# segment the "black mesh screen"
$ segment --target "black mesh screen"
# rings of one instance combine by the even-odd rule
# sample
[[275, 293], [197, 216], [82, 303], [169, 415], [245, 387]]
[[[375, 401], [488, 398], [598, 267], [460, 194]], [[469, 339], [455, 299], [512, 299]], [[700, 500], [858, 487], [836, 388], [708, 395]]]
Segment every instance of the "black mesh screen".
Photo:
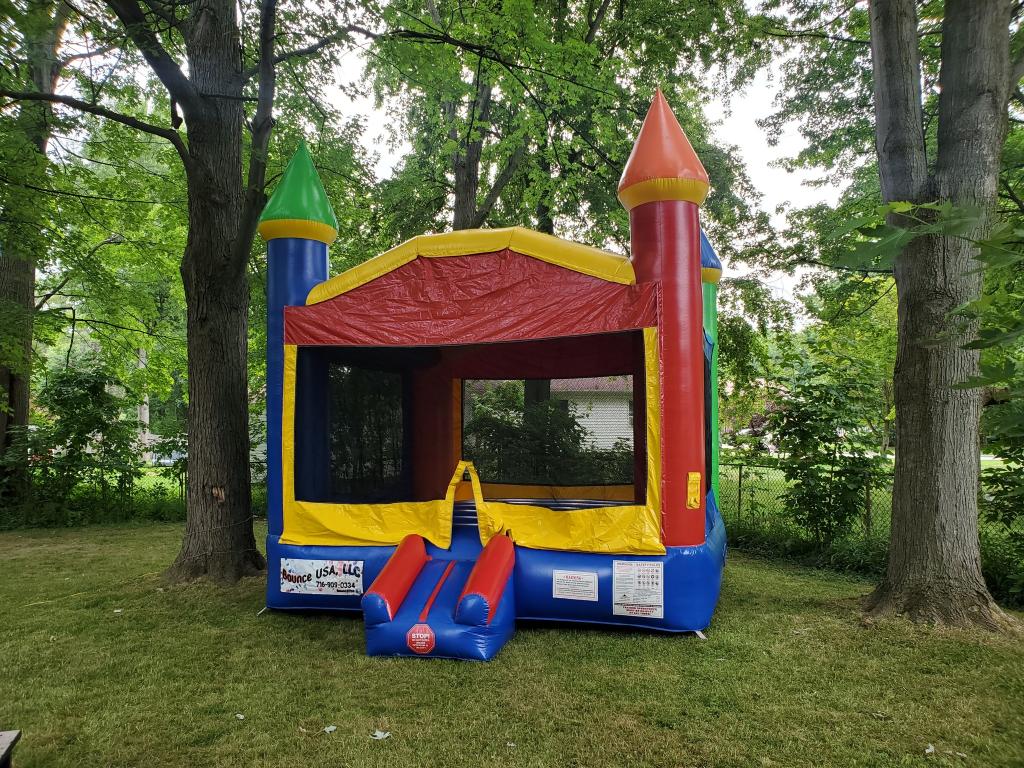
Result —
[[404, 498], [407, 493], [407, 473], [403, 423], [404, 411], [403, 377], [400, 373], [368, 369], [335, 363], [330, 365], [328, 377], [329, 395], [329, 455], [330, 493], [332, 499], [369, 502]]
[[495, 483], [555, 485], [609, 485], [632, 484], [634, 479], [633, 434], [633, 376], [618, 376], [563, 379], [498, 380], [472, 379], [463, 382], [463, 457], [475, 463], [482, 480]]

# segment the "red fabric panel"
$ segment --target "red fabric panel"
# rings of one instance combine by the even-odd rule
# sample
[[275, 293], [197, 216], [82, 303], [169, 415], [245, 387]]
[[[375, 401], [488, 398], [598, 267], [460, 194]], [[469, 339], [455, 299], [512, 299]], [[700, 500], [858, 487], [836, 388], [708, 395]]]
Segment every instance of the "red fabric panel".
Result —
[[[661, 368], [662, 503], [663, 535], [665, 546], [699, 545], [705, 541], [705, 495], [707, 491], [705, 472], [703, 319], [698, 208], [695, 204], [679, 201], [661, 201], [639, 205], [630, 212], [632, 260], [638, 281], [660, 281], [662, 309], [659, 336]], [[701, 475], [701, 488], [697, 509], [687, 508], [687, 478], [692, 471]]]
[[537, 378], [567, 378], [634, 374], [634, 351], [638, 343], [642, 350], [642, 337], [636, 331], [620, 333], [503, 343], [499, 347], [492, 344], [441, 348], [442, 362], [452, 378], [470, 379], [477, 378], [512, 379]]
[[418, 370], [413, 373], [413, 403], [412, 466], [414, 500], [425, 501], [443, 498], [456, 466], [461, 457], [452, 455], [453, 435], [453, 387], [451, 378], [440, 365], [424, 370]]
[[285, 342], [300, 345], [400, 346], [466, 344], [603, 333], [654, 326], [657, 320], [657, 291], [655, 285], [618, 285], [507, 250], [494, 253], [442, 258], [420, 258], [351, 291], [316, 305], [285, 307]]

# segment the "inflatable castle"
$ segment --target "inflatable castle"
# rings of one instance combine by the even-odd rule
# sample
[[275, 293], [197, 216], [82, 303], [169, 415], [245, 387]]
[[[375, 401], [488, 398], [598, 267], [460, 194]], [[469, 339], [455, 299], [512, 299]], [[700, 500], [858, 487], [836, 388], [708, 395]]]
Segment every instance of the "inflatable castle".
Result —
[[267, 451], [268, 470], [267, 605], [272, 608], [362, 611], [367, 653], [490, 660], [513, 635], [518, 620], [573, 622], [688, 633], [707, 628], [718, 598], [726, 552], [724, 525], [717, 509], [716, 290], [722, 267], [699, 227], [699, 209], [709, 190], [708, 176], [661, 92], [657, 92], [622, 176], [617, 195], [630, 216], [629, 258], [523, 228], [469, 230], [419, 236], [329, 279], [327, 248], [337, 235], [337, 222], [305, 146], [294, 155], [260, 219], [259, 231], [268, 244]]

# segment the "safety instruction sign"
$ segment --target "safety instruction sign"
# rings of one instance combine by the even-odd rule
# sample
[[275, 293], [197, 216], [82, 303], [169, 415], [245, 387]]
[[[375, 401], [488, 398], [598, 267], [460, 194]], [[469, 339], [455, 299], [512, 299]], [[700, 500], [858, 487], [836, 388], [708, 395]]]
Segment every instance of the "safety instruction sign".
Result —
[[281, 562], [280, 587], [282, 593], [299, 593], [359, 596], [363, 594], [363, 580], [364, 560], [323, 560], [283, 558]]
[[613, 615], [652, 618], [664, 618], [664, 563], [656, 561], [629, 561], [613, 560]]
[[598, 580], [596, 572], [559, 570], [555, 569], [553, 573], [552, 584], [552, 594], [554, 598], [575, 600], [592, 601], [598, 601]]

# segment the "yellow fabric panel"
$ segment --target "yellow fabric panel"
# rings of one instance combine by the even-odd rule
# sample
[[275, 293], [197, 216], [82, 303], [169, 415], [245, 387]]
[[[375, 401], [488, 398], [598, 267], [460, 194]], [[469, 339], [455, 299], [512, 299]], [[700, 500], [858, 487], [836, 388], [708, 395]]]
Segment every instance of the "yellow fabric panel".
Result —
[[259, 223], [258, 231], [263, 240], [282, 238], [299, 238], [315, 240], [329, 245], [334, 242], [337, 236], [337, 229], [321, 222], [299, 219], [270, 219]]
[[709, 184], [700, 179], [686, 178], [656, 178], [636, 183], [618, 192], [618, 196], [622, 205], [629, 211], [640, 205], [651, 202], [673, 200], [686, 201], [699, 205], [703, 203], [709, 191]]
[[471, 462], [466, 467], [470, 474], [481, 540], [484, 545], [495, 535], [509, 535], [517, 545], [540, 549], [603, 553], [634, 554], [664, 554], [666, 550], [661, 540], [660, 515], [645, 506], [636, 505], [557, 511], [545, 507], [492, 501], [486, 501], [475, 469]]
[[658, 332], [657, 328], [643, 328], [645, 372], [646, 428], [647, 472], [646, 506], [658, 516], [660, 532], [661, 519], [661, 435], [660, 354]]
[[615, 283], [628, 285], [635, 284], [635, 275], [629, 258], [524, 228], [512, 227], [500, 229], [481, 229], [417, 236], [382, 254], [350, 269], [314, 287], [307, 296], [306, 305], [319, 303], [354, 289], [402, 266], [419, 257], [433, 258], [495, 252], [507, 249], [565, 268]]
[[719, 284], [722, 275], [722, 271], [720, 268], [706, 267], [702, 267], [702, 282], [706, 283]]
[[381, 504], [335, 504], [295, 500], [294, 475], [294, 423], [297, 349], [295, 345], [284, 345], [284, 376], [282, 422], [282, 459], [283, 527], [280, 543], [297, 545], [346, 546], [396, 545], [409, 533], [421, 535], [439, 547], [448, 548], [451, 543], [455, 491], [465, 469], [465, 462], [459, 462], [443, 500]]

